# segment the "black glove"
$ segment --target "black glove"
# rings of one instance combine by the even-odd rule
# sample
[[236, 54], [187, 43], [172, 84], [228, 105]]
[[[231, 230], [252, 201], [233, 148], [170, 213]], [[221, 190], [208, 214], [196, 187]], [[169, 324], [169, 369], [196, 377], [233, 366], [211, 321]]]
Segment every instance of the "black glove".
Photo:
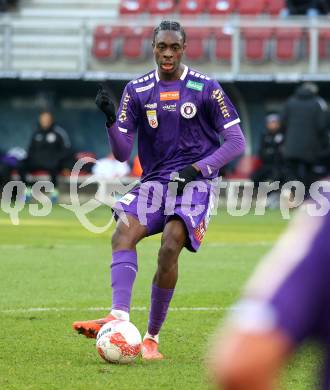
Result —
[[177, 195], [181, 195], [183, 192], [184, 188], [186, 185], [188, 183], [195, 180], [197, 177], [199, 173], [192, 165], [190, 165], [178, 171], [178, 174], [170, 181], [178, 183]]
[[111, 126], [116, 120], [116, 112], [114, 104], [111, 99], [110, 96], [110, 91], [106, 84], [100, 84], [96, 97], [95, 102], [98, 108], [106, 115], [107, 121], [108, 126]]

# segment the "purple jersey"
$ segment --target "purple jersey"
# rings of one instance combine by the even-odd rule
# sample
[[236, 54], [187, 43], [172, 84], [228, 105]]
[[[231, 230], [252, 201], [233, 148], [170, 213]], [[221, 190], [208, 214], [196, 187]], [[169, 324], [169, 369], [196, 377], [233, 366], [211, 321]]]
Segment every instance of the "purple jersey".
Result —
[[[164, 183], [168, 181], [171, 172], [177, 171], [210, 155], [220, 147], [220, 135], [222, 131], [240, 122], [237, 112], [224, 92], [218, 82], [185, 66], [184, 71], [179, 80], [169, 82], [160, 80], [157, 70], [150, 72], [138, 79], [130, 82], [125, 88], [117, 115], [116, 123], [118, 130], [124, 133], [138, 133], [138, 146], [139, 156], [143, 171], [142, 182], [156, 180]], [[218, 171], [214, 171], [208, 178], [213, 178], [218, 175]]]
[[325, 390], [330, 388], [330, 290], [329, 286], [330, 276], [330, 246], [328, 241], [330, 236], [330, 212], [324, 217], [313, 217], [301, 209], [291, 226], [265, 258], [248, 284], [245, 295], [240, 307], [239, 314], [234, 315], [242, 328], [249, 330], [265, 330], [274, 328], [281, 329], [292, 341], [295, 345], [300, 343], [307, 338], [317, 338], [327, 347], [326, 377], [324, 386]]

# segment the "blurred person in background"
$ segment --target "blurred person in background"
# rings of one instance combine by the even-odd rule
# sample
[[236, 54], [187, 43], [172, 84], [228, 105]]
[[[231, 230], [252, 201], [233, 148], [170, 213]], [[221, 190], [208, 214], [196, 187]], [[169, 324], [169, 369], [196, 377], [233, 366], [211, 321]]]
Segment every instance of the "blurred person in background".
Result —
[[[269, 182], [278, 181], [283, 182], [283, 163], [282, 148], [284, 139], [284, 135], [281, 128], [280, 115], [273, 113], [266, 116], [265, 123], [266, 130], [262, 138], [258, 156], [261, 162], [261, 166], [255, 171], [251, 177], [251, 180], [258, 186], [260, 182], [269, 181]], [[267, 199], [267, 207], [272, 208], [278, 207], [279, 203], [279, 192], [271, 192]]]
[[0, 188], [4, 185], [11, 180], [12, 173], [17, 169], [21, 161], [26, 158], [26, 152], [23, 148], [19, 147], [13, 147], [6, 151], [0, 151]]
[[5, 152], [0, 150], [0, 189], [8, 182], [10, 181], [11, 175], [11, 167], [8, 162], [6, 153]]
[[[221, 390], [269, 390], [278, 388], [278, 378], [280, 370], [299, 346], [306, 341], [312, 339], [324, 347], [325, 356], [319, 358], [322, 370], [317, 379], [317, 388], [330, 390], [330, 291], [329, 287], [330, 273], [330, 212], [323, 216], [312, 216], [304, 209], [300, 209], [288, 229], [264, 259], [247, 285], [241, 301], [235, 306], [213, 345], [208, 362], [213, 378]], [[325, 201], [330, 202], [329, 192], [323, 194]]]
[[28, 150], [26, 159], [21, 162], [18, 168], [18, 171], [22, 181], [26, 184], [26, 200], [29, 201], [31, 199], [32, 195], [31, 189], [32, 183], [29, 179], [29, 173], [40, 170], [45, 171], [49, 174], [50, 179], [54, 186], [54, 189], [51, 194], [51, 198], [54, 203], [57, 201], [58, 195], [58, 191], [57, 187], [58, 183], [57, 177], [61, 170], [63, 161], [67, 159], [71, 152], [71, 143], [68, 135], [66, 131], [55, 123], [53, 114], [47, 110], [40, 113], [38, 126], [37, 130], [33, 133]]
[[327, 140], [328, 107], [325, 101], [318, 94], [318, 87], [313, 83], [304, 83], [298, 87], [294, 95], [290, 97], [284, 105], [281, 115], [281, 122], [285, 137], [283, 148], [283, 153], [285, 168], [285, 181], [297, 180], [302, 182], [305, 186], [307, 190], [313, 181], [313, 167], [317, 164], [324, 149], [324, 144]]
[[325, 14], [329, 13], [329, 0], [286, 0], [286, 8], [282, 10], [281, 14], [282, 16], [295, 15], [300, 15], [315, 16], [321, 14]]
[[282, 160], [282, 147], [284, 139], [284, 135], [281, 129], [280, 116], [275, 113], [266, 116], [265, 121], [265, 132], [263, 135], [260, 146], [258, 156], [260, 159], [262, 164], [260, 168], [252, 174], [251, 180], [258, 184], [261, 181], [272, 181], [281, 180], [282, 173], [281, 173], [283, 161]]

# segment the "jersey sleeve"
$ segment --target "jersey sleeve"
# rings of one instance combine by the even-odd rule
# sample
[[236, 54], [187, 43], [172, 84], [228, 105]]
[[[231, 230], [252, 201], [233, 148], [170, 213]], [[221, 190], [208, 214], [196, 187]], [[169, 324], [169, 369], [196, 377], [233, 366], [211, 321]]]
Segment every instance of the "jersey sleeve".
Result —
[[138, 118], [139, 108], [138, 99], [132, 86], [130, 82], [126, 87], [122, 95], [121, 101], [118, 109], [116, 119], [116, 123], [118, 130], [124, 133], [135, 133], [137, 129], [138, 125]]
[[243, 308], [240, 320], [240, 324], [258, 324], [259, 330], [280, 329], [296, 345], [306, 338], [314, 336], [318, 328], [319, 322], [322, 318], [326, 300], [330, 275], [329, 268], [330, 251], [327, 242], [330, 229], [330, 217], [313, 217], [302, 211], [295, 219], [290, 227], [266, 257], [248, 283], [242, 303]]
[[221, 133], [223, 130], [228, 128], [236, 124], [240, 123], [240, 119], [238, 114], [234, 106], [218, 82], [212, 79], [208, 84], [208, 88], [205, 89], [204, 96], [204, 101], [206, 105], [207, 114], [212, 126], [217, 132]]

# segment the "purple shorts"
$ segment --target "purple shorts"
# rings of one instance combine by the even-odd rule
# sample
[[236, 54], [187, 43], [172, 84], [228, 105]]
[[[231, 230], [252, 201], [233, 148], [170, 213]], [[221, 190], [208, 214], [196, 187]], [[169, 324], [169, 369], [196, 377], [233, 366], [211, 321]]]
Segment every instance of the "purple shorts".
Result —
[[131, 191], [118, 200], [113, 207], [114, 216], [116, 220], [120, 217], [125, 224], [125, 216], [130, 215], [137, 219], [141, 224], [147, 227], [149, 236], [162, 232], [167, 222], [174, 218], [179, 218], [184, 222], [188, 234], [187, 241], [185, 245], [188, 250], [195, 252], [197, 251], [206, 232], [211, 213], [212, 197], [211, 187], [208, 183], [199, 181], [197, 187], [190, 183], [188, 189], [180, 196], [173, 196], [168, 188], [168, 185], [150, 181], [142, 184]]

